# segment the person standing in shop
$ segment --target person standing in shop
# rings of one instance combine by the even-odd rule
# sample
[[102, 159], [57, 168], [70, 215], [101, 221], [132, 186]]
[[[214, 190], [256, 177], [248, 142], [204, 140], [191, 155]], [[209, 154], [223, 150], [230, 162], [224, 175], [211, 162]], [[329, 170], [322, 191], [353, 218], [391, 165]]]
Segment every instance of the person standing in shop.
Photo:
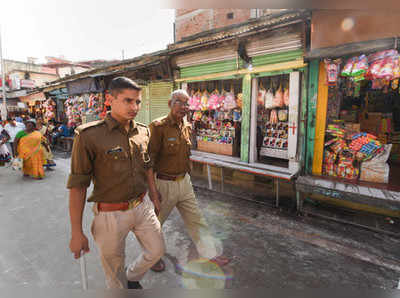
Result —
[[[71, 227], [70, 249], [76, 258], [80, 257], [81, 251], [89, 252], [88, 240], [82, 229], [82, 216], [86, 200], [86, 192], [92, 180], [94, 185], [93, 192], [87, 201], [94, 202], [93, 210], [95, 215], [92, 225], [92, 234], [100, 252], [101, 262], [106, 278], [106, 284], [108, 288], [121, 288], [138, 289], [142, 288], [139, 282], [144, 275], [161, 257], [164, 253], [164, 242], [159, 221], [156, 214], [159, 210], [159, 199], [151, 169], [152, 164], [147, 150], [150, 134], [148, 127], [133, 120], [141, 108], [141, 88], [133, 81], [124, 77], [116, 77], [111, 82], [106, 96], [111, 104], [111, 111], [104, 120], [96, 121], [82, 125], [77, 128], [72, 151], [71, 170], [67, 185], [70, 190], [69, 204]], [[142, 254], [131, 264], [125, 270], [125, 240], [130, 231], [134, 233], [143, 249]]]
[[[172, 210], [176, 207], [178, 210], [185, 224], [187, 230], [197, 249], [200, 256], [214, 262], [220, 266], [223, 266], [229, 263], [229, 259], [221, 255], [218, 251], [214, 236], [212, 237], [207, 224], [199, 208], [194, 192], [189, 174], [190, 170], [191, 124], [186, 121], [185, 117], [188, 113], [188, 103], [189, 97], [186, 91], [182, 90], [177, 90], [172, 93], [168, 104], [170, 108], [170, 114], [155, 120], [150, 124], [151, 135], [149, 147], [150, 157], [153, 162], [153, 169], [157, 188], [160, 193], [161, 203], [159, 219], [161, 224], [165, 222]], [[161, 258], [152, 268], [153, 271], [160, 272], [165, 270], [165, 263]]]

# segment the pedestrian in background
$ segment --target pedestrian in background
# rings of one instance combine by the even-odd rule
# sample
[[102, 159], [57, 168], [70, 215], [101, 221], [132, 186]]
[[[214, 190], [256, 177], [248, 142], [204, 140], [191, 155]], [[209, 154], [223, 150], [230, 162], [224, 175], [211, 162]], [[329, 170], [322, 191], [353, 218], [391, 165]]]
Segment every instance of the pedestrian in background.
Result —
[[16, 154], [16, 153], [14, 149], [14, 143], [17, 133], [25, 129], [25, 125], [23, 123], [15, 122], [17, 121], [13, 118], [8, 118], [7, 121], [8, 122], [4, 127], [4, 128], [7, 132], [9, 134], [10, 138], [7, 143], [6, 143], [9, 150], [12, 154], [14, 157]]
[[[71, 170], [67, 186], [70, 190], [69, 211], [70, 209], [71, 231], [70, 249], [77, 259], [82, 251], [89, 252], [88, 240], [82, 230], [82, 216], [86, 200], [86, 192], [92, 180], [94, 184], [93, 192], [87, 201], [94, 202], [93, 210], [95, 214], [91, 230], [95, 241], [99, 249], [102, 265], [106, 278], [107, 288], [118, 288], [141, 289], [140, 281], [144, 275], [160, 258], [164, 252], [164, 242], [161, 231], [161, 227], [154, 209], [159, 210], [159, 199], [151, 169], [151, 161], [148, 154], [149, 130], [147, 126], [133, 121], [141, 107], [141, 88], [129, 78], [119, 77], [111, 81], [106, 98], [111, 104], [111, 111], [104, 120], [96, 121], [82, 125], [77, 128], [72, 151]], [[129, 232], [133, 232], [144, 250], [136, 260], [125, 269], [125, 241]]]
[[[155, 174], [155, 180], [157, 188], [161, 196], [161, 203], [159, 219], [161, 224], [163, 224], [173, 209], [177, 208], [185, 224], [186, 229], [196, 246], [200, 256], [207, 259], [221, 266], [226, 265], [229, 261], [226, 257], [222, 256], [218, 249], [214, 238], [211, 234], [208, 226], [201, 212], [197, 201], [194, 192], [189, 174], [190, 170], [191, 129], [191, 125], [185, 118], [189, 111], [188, 106], [189, 97], [186, 91], [182, 90], [177, 90], [172, 93], [168, 104], [170, 108], [170, 114], [155, 120], [150, 124], [151, 136], [149, 146], [150, 156], [154, 163], [153, 170]], [[165, 262], [161, 259], [151, 270], [158, 272], [165, 270]]]
[[14, 145], [14, 149], [15, 155], [23, 160], [23, 165], [22, 169], [24, 176], [29, 176], [34, 179], [43, 179], [45, 176], [43, 165], [44, 163], [44, 154], [43, 149], [41, 144], [42, 140], [42, 136], [40, 132], [36, 130], [36, 120], [32, 119], [28, 119], [25, 123], [26, 129], [19, 131], [15, 137]]

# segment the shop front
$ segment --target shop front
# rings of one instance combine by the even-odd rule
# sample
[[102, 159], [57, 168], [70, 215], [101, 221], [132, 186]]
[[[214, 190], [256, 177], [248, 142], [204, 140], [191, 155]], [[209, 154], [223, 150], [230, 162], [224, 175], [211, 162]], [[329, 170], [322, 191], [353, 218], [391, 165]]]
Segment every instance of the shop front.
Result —
[[37, 119], [40, 118], [44, 118], [45, 112], [46, 114], [46, 109], [45, 105], [46, 97], [44, 93], [42, 92], [34, 92], [36, 93], [29, 94], [25, 96], [20, 97], [21, 101], [25, 103], [28, 107], [28, 112], [30, 116]]
[[337, 46], [321, 50], [317, 49], [310, 52], [310, 101], [308, 106], [307, 149], [304, 175], [298, 178], [296, 184], [298, 192], [298, 209], [302, 207], [303, 200], [309, 196], [328, 198], [333, 203], [378, 213], [400, 216], [400, 165], [399, 161], [400, 143], [400, 90], [399, 86], [400, 72], [399, 48], [397, 38], [393, 37]]
[[[180, 71], [180, 77], [175, 80], [189, 93], [190, 114], [189, 119], [192, 123], [193, 132], [191, 161], [206, 164], [211, 189], [210, 166], [221, 168], [221, 178], [223, 182], [223, 169], [227, 168], [253, 175], [257, 175], [274, 178], [277, 186], [279, 180], [292, 181], [301, 168], [302, 144], [300, 136], [305, 128], [300, 119], [305, 116], [304, 104], [306, 95], [307, 67], [303, 59], [303, 40], [304, 24], [300, 23], [266, 33], [248, 36], [237, 43], [223, 43], [219, 46], [194, 51], [176, 56], [175, 62]], [[277, 198], [280, 197], [276, 186]]]
[[67, 121], [67, 127], [74, 128], [82, 124], [104, 118], [107, 110], [106, 107], [105, 97], [103, 92], [104, 88], [96, 78], [84, 78], [66, 83], [68, 96], [64, 103], [64, 108]]

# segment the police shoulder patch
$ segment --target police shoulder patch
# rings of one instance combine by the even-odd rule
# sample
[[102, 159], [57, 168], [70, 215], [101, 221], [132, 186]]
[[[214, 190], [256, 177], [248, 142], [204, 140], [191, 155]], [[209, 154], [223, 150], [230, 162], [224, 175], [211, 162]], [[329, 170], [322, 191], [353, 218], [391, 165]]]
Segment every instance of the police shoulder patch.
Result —
[[86, 130], [93, 127], [96, 127], [106, 122], [103, 121], [105, 120], [96, 120], [98, 121], [94, 121], [84, 124], [81, 125], [76, 128], [75, 131], [78, 134]]
[[158, 118], [152, 121], [154, 122], [150, 123], [155, 126], [160, 126], [164, 124], [165, 124], [166, 120], [168, 119], [168, 115], [164, 116]]

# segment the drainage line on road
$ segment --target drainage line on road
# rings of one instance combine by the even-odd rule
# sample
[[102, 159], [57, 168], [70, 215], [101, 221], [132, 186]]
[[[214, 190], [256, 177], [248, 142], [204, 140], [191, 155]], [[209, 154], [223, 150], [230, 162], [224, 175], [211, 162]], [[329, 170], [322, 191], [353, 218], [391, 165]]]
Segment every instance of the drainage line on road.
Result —
[[[393, 237], [400, 240], [400, 234], [364, 225], [360, 224], [327, 216], [307, 211], [307, 215], [310, 215], [316, 218], [322, 218], [320, 219], [328, 220], [342, 224], [346, 224], [372, 231], [378, 233], [382, 233]], [[255, 200], [241, 197], [237, 195], [208, 188], [203, 186], [193, 185], [196, 188], [216, 193], [228, 195], [236, 199], [248, 201], [254, 203], [259, 204], [276, 209], [277, 209], [274, 204], [269, 204]], [[279, 208], [279, 210], [287, 215], [292, 215], [292, 213], [283, 210]], [[302, 212], [303, 217], [305, 212]]]

